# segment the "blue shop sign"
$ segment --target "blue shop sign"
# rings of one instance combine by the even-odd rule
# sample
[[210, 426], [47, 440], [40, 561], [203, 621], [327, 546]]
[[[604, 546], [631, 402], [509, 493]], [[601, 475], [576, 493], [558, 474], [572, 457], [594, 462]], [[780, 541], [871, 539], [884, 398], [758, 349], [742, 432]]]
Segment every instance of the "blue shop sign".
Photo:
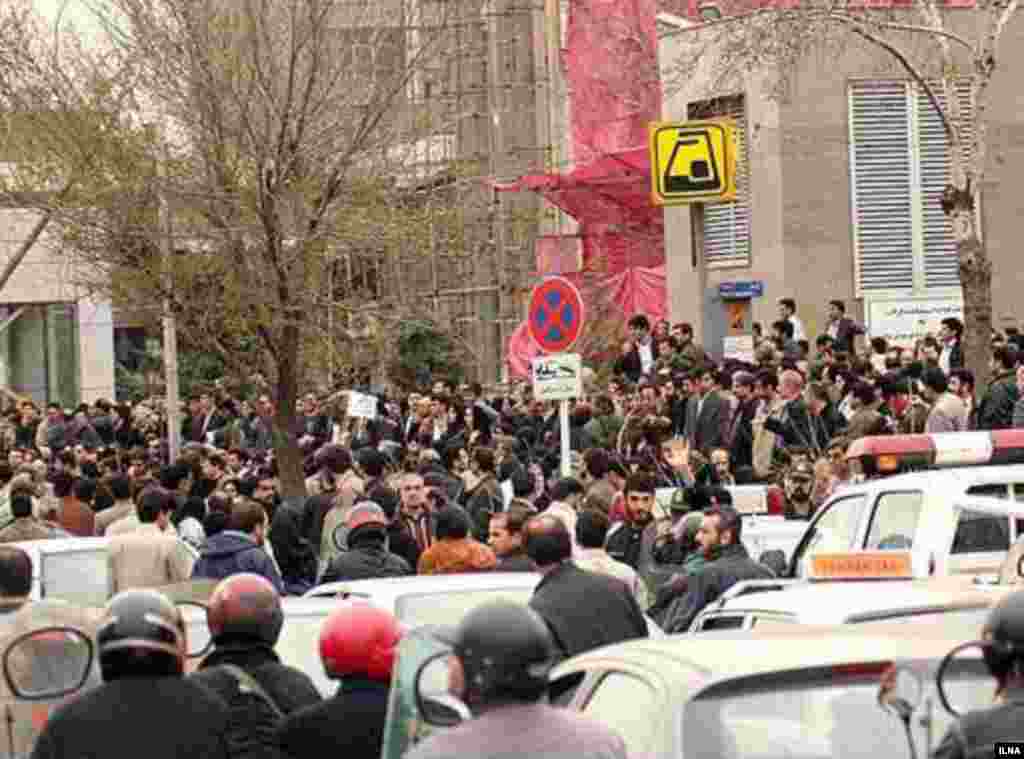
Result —
[[762, 297], [764, 293], [764, 281], [740, 281], [738, 282], [727, 282], [719, 284], [719, 295], [724, 298], [743, 299]]

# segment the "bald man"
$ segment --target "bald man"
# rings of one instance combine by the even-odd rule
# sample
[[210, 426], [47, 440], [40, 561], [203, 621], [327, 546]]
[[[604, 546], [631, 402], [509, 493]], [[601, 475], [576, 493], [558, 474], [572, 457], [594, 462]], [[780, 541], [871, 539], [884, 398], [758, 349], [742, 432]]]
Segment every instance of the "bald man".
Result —
[[586, 571], [572, 563], [572, 541], [564, 523], [552, 516], [543, 514], [528, 521], [523, 530], [526, 552], [544, 576], [536, 587], [529, 605], [544, 618], [564, 656], [569, 657], [603, 646], [648, 635], [647, 622], [630, 588], [619, 579]]

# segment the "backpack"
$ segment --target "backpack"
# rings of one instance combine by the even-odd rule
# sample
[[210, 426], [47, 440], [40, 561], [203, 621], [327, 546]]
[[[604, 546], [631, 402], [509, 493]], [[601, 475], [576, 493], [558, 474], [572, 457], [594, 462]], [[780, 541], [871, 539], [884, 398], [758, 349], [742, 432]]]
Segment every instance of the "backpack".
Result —
[[227, 735], [230, 756], [234, 759], [283, 759], [283, 754], [279, 748], [276, 735], [278, 726], [284, 718], [284, 714], [255, 678], [243, 669], [233, 664], [224, 664], [219, 667], [234, 679], [235, 687], [227, 699], [229, 713]]

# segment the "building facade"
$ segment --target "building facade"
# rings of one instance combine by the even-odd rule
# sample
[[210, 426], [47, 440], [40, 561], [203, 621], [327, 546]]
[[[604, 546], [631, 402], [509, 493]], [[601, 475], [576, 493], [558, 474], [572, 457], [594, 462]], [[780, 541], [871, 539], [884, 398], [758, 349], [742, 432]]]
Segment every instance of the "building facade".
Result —
[[[115, 387], [113, 322], [110, 304], [89, 300], [76, 289], [66, 259], [48, 243], [44, 234], [26, 255], [0, 293], [0, 384], [18, 395], [31, 398], [39, 405], [55, 402], [66, 408], [101, 398], [114, 399]], [[32, 211], [0, 208], [0, 268], [4, 267], [30, 233], [38, 218]]]
[[[774, 92], [767, 73], [749, 76], [744, 85], [709, 98], [707, 80], [666, 90], [663, 115], [668, 122], [713, 116], [733, 116], [741, 139], [737, 202], [715, 205], [665, 208], [669, 298], [673, 321], [691, 321], [710, 353], [720, 356], [758, 321], [767, 328], [777, 317], [779, 298], [794, 298], [811, 342], [826, 329], [828, 300], [844, 300], [848, 314], [864, 323], [869, 333], [907, 344], [962, 311], [955, 245], [939, 200], [949, 174], [949, 151], [938, 112], [887, 52], [867, 44], [848, 44], [838, 57], [811, 56], [804, 60], [782, 96]], [[1003, 33], [1000, 64], [989, 89], [987, 172], [978, 216], [993, 268], [993, 316], [995, 327], [1018, 325], [1024, 315], [1017, 296], [1021, 266], [1015, 245], [1021, 232], [1018, 183], [1024, 169], [1024, 96], [1015, 75], [1024, 70], [1024, 21], [1018, 13]], [[663, 77], [671, 77], [672, 62], [687, 52], [687, 34], [681, 27], [661, 39], [660, 54]], [[974, 9], [950, 10], [953, 27], [969, 35], [976, 18]], [[969, 89], [963, 81], [958, 92], [963, 113], [971, 116]]]

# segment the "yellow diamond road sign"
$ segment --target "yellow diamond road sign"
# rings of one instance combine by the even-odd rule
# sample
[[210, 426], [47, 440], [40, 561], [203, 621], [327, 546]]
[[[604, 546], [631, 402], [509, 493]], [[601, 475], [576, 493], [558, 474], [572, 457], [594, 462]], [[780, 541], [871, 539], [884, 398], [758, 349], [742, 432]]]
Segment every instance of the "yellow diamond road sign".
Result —
[[694, 121], [678, 123], [653, 122], [650, 126], [650, 141], [652, 176], [652, 198], [655, 205], [674, 205], [730, 201], [735, 199], [736, 144], [734, 123], [730, 118], [710, 121]]

